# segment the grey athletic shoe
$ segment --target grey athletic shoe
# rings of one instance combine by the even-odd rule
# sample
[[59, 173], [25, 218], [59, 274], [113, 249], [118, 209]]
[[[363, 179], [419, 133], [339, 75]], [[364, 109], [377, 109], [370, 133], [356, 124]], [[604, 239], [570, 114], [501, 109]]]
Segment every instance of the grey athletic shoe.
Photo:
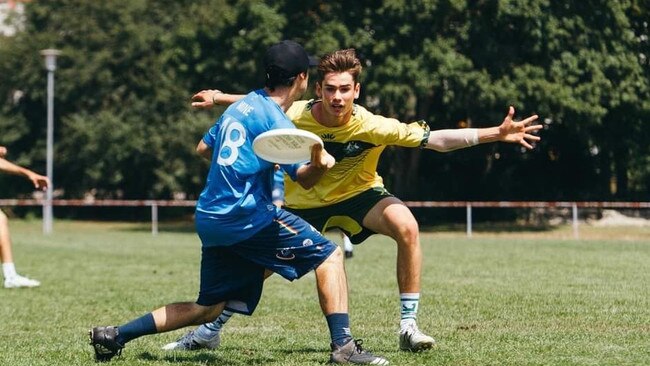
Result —
[[389, 361], [382, 357], [373, 355], [369, 352], [362, 349], [363, 340], [350, 340], [349, 342], [342, 346], [331, 345], [332, 351], [330, 357], [330, 363], [337, 363], [341, 364], [345, 363], [379, 365], [389, 365]]
[[120, 354], [124, 346], [118, 343], [115, 339], [119, 333], [117, 327], [113, 326], [108, 326], [104, 327], [95, 327], [89, 331], [90, 343], [93, 347], [95, 354], [95, 360], [98, 362], [106, 362], [111, 360], [115, 356]]
[[412, 351], [416, 352], [421, 351], [432, 348], [435, 344], [435, 340], [431, 337], [421, 332], [418, 328], [416, 324], [411, 324], [406, 327], [400, 330], [399, 339], [400, 350]]
[[169, 343], [162, 347], [163, 350], [169, 350], [167, 351], [176, 350], [189, 351], [201, 349], [215, 349], [219, 347], [220, 343], [220, 333], [216, 333], [218, 334], [210, 340], [206, 340], [199, 337], [194, 331], [191, 331], [186, 334], [174, 342]]

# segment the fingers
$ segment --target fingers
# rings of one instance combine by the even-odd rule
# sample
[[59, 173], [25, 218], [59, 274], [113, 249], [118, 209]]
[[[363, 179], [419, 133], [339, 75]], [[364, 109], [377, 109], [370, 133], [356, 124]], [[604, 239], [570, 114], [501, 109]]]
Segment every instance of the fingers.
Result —
[[204, 102], [192, 102], [191, 105], [194, 108], [206, 108], [212, 106], [212, 104], [211, 102], [207, 102], [203, 101]]
[[318, 144], [314, 144], [311, 148], [311, 164], [319, 164], [320, 160], [320, 155], [323, 149], [322, 145]]
[[538, 119], [538, 115], [533, 115], [529, 117], [521, 121], [521, 122], [525, 124], [529, 124], [533, 122]]
[[202, 90], [191, 97], [192, 102], [191, 105], [194, 108], [206, 109], [212, 107], [214, 103], [212, 97], [212, 90]]
[[543, 128], [543, 126], [541, 125], [533, 125], [531, 126], [526, 126], [524, 129], [525, 132], [534, 132], [539, 130]]
[[206, 94], [210, 91], [208, 90], [202, 90], [192, 96], [191, 99], [192, 100], [196, 100], [205, 101], [206, 97]]
[[540, 141], [541, 139], [541, 137], [534, 135], [528, 134], [524, 134], [524, 139], [529, 140], [536, 141]]
[[42, 190], [43, 190], [48, 187], [49, 181], [47, 178], [35, 178], [37, 179], [33, 179], [32, 181], [34, 185], [35, 189]]
[[515, 112], [515, 110], [513, 106], [510, 106], [509, 109], [508, 114], [506, 118], [509, 118], [511, 120], [513, 119]]
[[324, 169], [322, 168], [329, 169], [335, 165], [335, 161], [334, 157], [330, 155], [327, 151], [325, 151], [322, 145], [318, 144], [314, 144], [311, 149], [311, 164], [319, 168]]
[[520, 141], [521, 145], [522, 145], [528, 149], [533, 149], [533, 146], [529, 144], [526, 140], [523, 139]]
[[325, 158], [325, 165], [328, 169], [332, 168], [335, 164], [336, 163], [334, 157], [328, 154], [327, 154]]

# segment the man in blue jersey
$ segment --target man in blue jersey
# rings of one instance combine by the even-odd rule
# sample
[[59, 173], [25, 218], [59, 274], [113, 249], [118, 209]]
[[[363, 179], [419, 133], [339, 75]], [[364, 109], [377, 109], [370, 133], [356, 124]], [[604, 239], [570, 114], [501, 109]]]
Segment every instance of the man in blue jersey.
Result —
[[[212, 159], [205, 187], [198, 200], [195, 218], [197, 231], [202, 243], [199, 295], [197, 301], [170, 304], [120, 326], [93, 327], [89, 333], [97, 361], [107, 361], [120, 354], [126, 343], [141, 336], [169, 331], [214, 320], [225, 310], [249, 315], [253, 313], [260, 299], [264, 279], [274, 272], [289, 280], [298, 279], [311, 270], [315, 270], [320, 304], [327, 321], [331, 338], [330, 362], [387, 365], [388, 361], [363, 350], [351, 336], [347, 305], [347, 285], [341, 250], [302, 219], [273, 205], [271, 194], [274, 164], [258, 158], [252, 150], [252, 142], [260, 133], [277, 128], [295, 128], [284, 112], [307, 88], [310, 60], [304, 49], [293, 41], [284, 41], [269, 47], [264, 60], [266, 75], [265, 88], [253, 91], [240, 101], [230, 106], [206, 134], [197, 148], [199, 153]], [[334, 163], [333, 158], [319, 145], [314, 145], [309, 164], [281, 165], [285, 173], [305, 187], [311, 187]]]
[[[423, 148], [444, 152], [497, 141], [520, 144], [529, 150], [533, 147], [529, 142], [539, 141], [540, 137], [532, 135], [543, 126], [531, 124], [539, 117], [534, 115], [518, 122], [514, 121], [514, 108], [510, 107], [508, 113], [500, 125], [484, 128], [447, 129], [431, 131], [424, 121], [404, 123], [372, 113], [355, 102], [360, 92], [361, 63], [353, 49], [334, 51], [322, 57], [318, 69], [319, 79], [316, 84], [316, 93], [319, 99], [307, 101], [297, 101], [287, 112], [297, 127], [311, 132], [323, 138], [326, 147], [336, 158], [337, 164], [330, 170], [310, 189], [304, 189], [290, 180], [285, 180], [285, 208], [301, 216], [322, 232], [335, 227], [346, 232], [354, 243], [359, 244], [376, 232], [391, 237], [397, 243], [397, 280], [400, 301], [399, 348], [406, 351], [419, 351], [433, 348], [435, 339], [421, 331], [416, 322], [420, 299], [422, 259], [418, 223], [406, 205], [386, 190], [376, 168], [382, 152], [388, 146]], [[223, 313], [213, 324], [206, 324], [187, 334], [182, 343], [166, 345], [166, 349], [197, 349], [184, 346], [196, 341], [204, 348], [217, 348], [222, 327], [232, 314]], [[209, 108], [216, 104], [229, 104], [241, 99], [243, 95], [227, 94], [217, 90], [204, 90], [196, 93], [192, 106], [196, 108]]]

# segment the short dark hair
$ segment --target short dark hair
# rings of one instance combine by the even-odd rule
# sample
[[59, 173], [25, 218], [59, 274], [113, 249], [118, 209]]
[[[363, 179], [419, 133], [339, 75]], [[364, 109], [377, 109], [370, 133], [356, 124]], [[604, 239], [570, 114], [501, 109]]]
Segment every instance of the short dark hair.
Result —
[[281, 70], [275, 70], [274, 67], [266, 68], [266, 73], [265, 86], [270, 89], [273, 90], [278, 87], [287, 87], [292, 85], [296, 79], [297, 75], [287, 77]]

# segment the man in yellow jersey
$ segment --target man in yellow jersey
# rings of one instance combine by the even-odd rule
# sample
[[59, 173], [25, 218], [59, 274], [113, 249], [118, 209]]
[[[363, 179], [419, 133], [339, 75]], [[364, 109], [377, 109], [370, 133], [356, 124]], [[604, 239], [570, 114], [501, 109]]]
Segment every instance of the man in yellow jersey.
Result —
[[[356, 245], [371, 235], [377, 233], [389, 236], [397, 242], [397, 280], [401, 299], [399, 345], [401, 350], [418, 351], [428, 349], [435, 345], [435, 340], [418, 329], [416, 319], [419, 304], [422, 255], [420, 244], [418, 223], [406, 205], [388, 192], [376, 170], [380, 154], [389, 145], [424, 148], [445, 152], [480, 144], [499, 141], [520, 144], [531, 150], [530, 142], [541, 140], [534, 133], [543, 127], [530, 124], [538, 118], [535, 114], [519, 122], [513, 121], [514, 108], [510, 107], [507, 115], [500, 125], [488, 128], [468, 128], [431, 131], [424, 121], [407, 124], [394, 119], [376, 115], [354, 103], [360, 92], [359, 76], [363, 68], [353, 49], [334, 51], [324, 56], [319, 63], [316, 93], [319, 99], [294, 102], [287, 113], [298, 128], [313, 132], [322, 138], [326, 149], [336, 159], [336, 164], [308, 191], [289, 179], [285, 179], [285, 204], [287, 209], [303, 218], [322, 232], [335, 226], [345, 232]], [[182, 345], [190, 344], [195, 348], [215, 348], [221, 327], [230, 317], [226, 315], [213, 323], [204, 325], [172, 344], [166, 345], [167, 349], [190, 349]], [[194, 95], [192, 106], [196, 108], [209, 108], [216, 104], [229, 104], [240, 99], [242, 95], [225, 94], [218, 90], [204, 90]]]

